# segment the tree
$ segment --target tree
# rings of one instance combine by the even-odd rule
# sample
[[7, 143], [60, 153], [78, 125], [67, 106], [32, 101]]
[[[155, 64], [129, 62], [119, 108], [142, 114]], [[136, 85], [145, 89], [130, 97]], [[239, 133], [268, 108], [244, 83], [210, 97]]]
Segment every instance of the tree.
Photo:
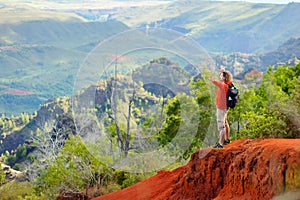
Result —
[[16, 151], [16, 158], [17, 162], [18, 162], [25, 159], [27, 155], [27, 148], [26, 144], [22, 144], [24, 145], [19, 145]]
[[48, 168], [56, 159], [60, 150], [62, 149], [67, 138], [67, 133], [61, 128], [57, 128], [57, 123], [51, 123], [47, 126], [42, 129], [37, 128], [36, 134], [33, 138], [33, 142], [36, 146], [36, 150], [34, 151], [33, 155], [30, 155], [30, 159], [27, 161], [26, 169], [30, 182], [34, 182], [44, 170]]
[[171, 141], [176, 135], [178, 131], [182, 119], [180, 115], [180, 103], [177, 97], [173, 97], [175, 98], [169, 100], [167, 105], [166, 108], [166, 113], [167, 117], [162, 129], [158, 137], [158, 141], [162, 144], [160, 145], [165, 145]]
[[[6, 175], [4, 171], [0, 170], [0, 186], [6, 182], [6, 178], [5, 180]], [[1, 167], [1, 162], [0, 165]]]
[[54, 197], [61, 191], [71, 191], [75, 193], [80, 192], [85, 189], [87, 194], [87, 189], [92, 186], [97, 185], [101, 186], [104, 181], [109, 178], [108, 174], [111, 173], [107, 165], [101, 163], [99, 159], [90, 153], [90, 152], [82, 141], [80, 136], [71, 136], [66, 142], [63, 149], [59, 153], [57, 157], [53, 162], [36, 181], [38, 191], [44, 191], [48, 195]]
[[263, 80], [258, 89], [251, 88], [246, 91], [240, 96], [240, 100], [238, 106], [238, 110], [243, 113], [240, 115], [242, 130], [237, 136], [237, 138], [244, 137], [258, 137], [262, 138], [269, 137], [289, 137], [300, 137], [299, 124], [300, 113], [297, 95], [297, 89], [299, 92], [299, 77], [297, 77], [294, 67], [281, 66], [274, 70], [271, 66], [264, 76]]
[[[165, 109], [166, 115], [166, 119], [163, 124], [162, 130], [158, 133], [157, 138], [160, 144], [165, 147], [170, 148], [169, 152], [170, 156], [174, 156], [186, 158], [190, 155], [192, 148], [193, 150], [196, 146], [200, 148], [203, 137], [203, 133], [200, 127], [204, 126], [200, 125], [201, 114], [199, 107], [196, 100], [193, 96], [189, 96], [185, 94], [178, 94], [177, 96], [169, 100], [167, 104]], [[204, 121], [201, 122], [202, 124]]]
[[[121, 93], [125, 91], [118, 91], [117, 85], [118, 77], [115, 71], [115, 77], [111, 80], [113, 80], [113, 82], [110, 88], [110, 94], [108, 94], [108, 98], [110, 109], [111, 112], [108, 112], [109, 118], [114, 122], [116, 134], [118, 142], [119, 145], [122, 152], [124, 152], [124, 155], [126, 158], [130, 149], [131, 135], [131, 127], [132, 119], [131, 121], [133, 107], [135, 102], [136, 102], [136, 84], [132, 79], [133, 75], [132, 71], [131, 78], [132, 83], [128, 85], [132, 88], [128, 88], [128, 94], [124, 93], [123, 94]], [[123, 113], [123, 117], [125, 118], [126, 124], [125, 136], [123, 138], [122, 132], [120, 128], [120, 116], [118, 116], [119, 111], [120, 112], [124, 112], [118, 110], [118, 104], [121, 103], [122, 105], [122, 95], [124, 102], [128, 101], [127, 106], [127, 115]], [[121, 100], [117, 101], [119, 100], [117, 98], [118, 94]]]

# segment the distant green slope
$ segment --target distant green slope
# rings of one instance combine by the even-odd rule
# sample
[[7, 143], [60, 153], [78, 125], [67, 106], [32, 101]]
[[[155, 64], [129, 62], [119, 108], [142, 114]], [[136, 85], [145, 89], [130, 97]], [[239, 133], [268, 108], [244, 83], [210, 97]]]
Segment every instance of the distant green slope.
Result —
[[27, 21], [19, 23], [0, 24], [0, 45], [31, 44], [45, 44], [59, 46], [66, 48], [73, 47], [77, 47], [83, 45], [92, 41], [100, 41], [112, 35], [128, 29], [126, 25], [118, 21], [100, 22], [69, 21], [60, 21], [48, 19], [43, 20], [39, 20]]
[[265, 4], [259, 3], [237, 2], [204, 1], [198, 0], [186, 0], [182, 1], [177, 1], [173, 3], [150, 8], [134, 8], [120, 12], [114, 15], [115, 18], [124, 22], [131, 26], [146, 26], [146, 24], [155, 27], [161, 27], [176, 30], [190, 36], [210, 52], [224, 52], [229, 53], [233, 52], [254, 53], [258, 53], [271, 51], [277, 49], [279, 45], [292, 37], [300, 37], [300, 3], [278, 4]]
[[[18, 114], [22, 112], [34, 112], [46, 100], [52, 97], [65, 96], [71, 95], [73, 91], [74, 78], [80, 66], [87, 55], [99, 42], [117, 33], [127, 30], [127, 26], [120, 22], [116, 21], [103, 22], [63, 21], [56, 21], [55, 20], [39, 20], [20, 23], [0, 24], [0, 67], [1, 71], [0, 78], [0, 113], [13, 114]], [[33, 93], [27, 96], [7, 92], [7, 90], [21, 90]]]
[[[213, 55], [220, 54], [228, 55], [234, 52], [251, 53], [264, 53], [274, 51], [282, 44], [292, 37], [296, 38], [300, 37], [300, 3], [280, 4], [261, 4], [242, 2], [227, 2], [192, 0], [173, 1], [169, 4], [163, 4], [159, 6], [120, 8], [111, 11], [112, 18], [122, 21], [94, 22], [88, 22], [75, 14], [77, 10], [71, 10], [66, 13], [55, 11], [49, 11], [13, 10], [13, 8], [1, 8], [0, 33], [0, 113], [15, 114], [23, 112], [33, 112], [46, 100], [52, 97], [71, 95], [78, 68], [90, 51], [100, 42], [109, 37], [130, 29], [125, 24], [135, 27], [143, 27], [147, 25], [175, 30], [191, 37]], [[282, 62], [280, 54], [275, 58], [268, 53], [265, 57], [261, 57], [259, 69], [265, 67], [261, 63], [265, 64]], [[21, 95], [13, 94], [14, 90], [28, 91], [30, 94]], [[248, 67], [257, 65], [256, 58]], [[241, 64], [238, 72], [242, 71], [245, 66]], [[119, 45], [124, 45], [121, 40]], [[228, 62], [227, 57], [224, 62]]]

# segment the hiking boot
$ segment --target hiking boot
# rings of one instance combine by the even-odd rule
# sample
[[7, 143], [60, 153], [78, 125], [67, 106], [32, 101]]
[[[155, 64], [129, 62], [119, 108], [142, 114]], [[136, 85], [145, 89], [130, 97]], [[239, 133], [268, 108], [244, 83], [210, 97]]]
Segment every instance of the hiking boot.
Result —
[[228, 139], [226, 140], [224, 140], [224, 145], [230, 144], [231, 141]]
[[216, 149], [220, 149], [224, 148], [221, 144], [217, 143], [215, 146], [212, 147]]

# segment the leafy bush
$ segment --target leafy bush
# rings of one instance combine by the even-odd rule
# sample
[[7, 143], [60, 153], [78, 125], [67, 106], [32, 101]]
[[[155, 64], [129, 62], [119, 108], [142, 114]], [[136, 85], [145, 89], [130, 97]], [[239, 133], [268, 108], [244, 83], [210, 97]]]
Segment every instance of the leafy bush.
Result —
[[36, 184], [36, 190], [44, 193], [48, 196], [53, 198], [57, 196], [61, 190], [69, 191], [73, 191], [77, 192], [85, 190], [89, 187], [97, 185], [97, 186], [101, 187], [103, 182], [104, 182], [111, 177], [106, 174], [113, 174], [108, 167], [102, 163], [101, 163], [99, 159], [93, 155], [91, 153], [86, 147], [79, 136], [71, 136], [66, 142], [63, 149], [60, 151], [58, 156], [54, 162], [44, 172], [38, 179], [35, 184]]
[[12, 167], [17, 170], [20, 170], [20, 166], [15, 164], [24, 161], [27, 157], [27, 145], [25, 144], [21, 145], [19, 145], [15, 153], [11, 154], [7, 153], [6, 157], [5, 155], [4, 158], [4, 162], [8, 165]]
[[275, 138], [282, 137], [287, 134], [286, 131], [286, 126], [285, 122], [280, 119], [275, 115], [271, 114], [264, 114], [258, 115], [252, 111], [242, 114], [242, 118], [246, 119], [245, 122], [243, 129], [239, 132], [241, 138], [245, 137], [256, 138]]
[[231, 123], [238, 122], [240, 130], [232, 129], [231, 130], [236, 132], [236, 139], [245, 137], [256, 138], [293, 138], [300, 137], [300, 130], [299, 126], [300, 112], [299, 99], [300, 79], [299, 75], [297, 75], [300, 64], [294, 67], [288, 67], [284, 66], [274, 69], [270, 67], [265, 75], [263, 80], [259, 87], [260, 88], [251, 88], [241, 93], [240, 100], [237, 107], [229, 112], [229, 118]]
[[[6, 182], [5, 176], [6, 176], [4, 171], [0, 170], [0, 186]], [[1, 162], [0, 165], [1, 167]]]
[[5, 184], [0, 187], [1, 200], [25, 200], [23, 199], [32, 200], [43, 200], [45, 199], [43, 194], [36, 194], [33, 186], [31, 183], [27, 182], [18, 183], [14, 182], [10, 182]]

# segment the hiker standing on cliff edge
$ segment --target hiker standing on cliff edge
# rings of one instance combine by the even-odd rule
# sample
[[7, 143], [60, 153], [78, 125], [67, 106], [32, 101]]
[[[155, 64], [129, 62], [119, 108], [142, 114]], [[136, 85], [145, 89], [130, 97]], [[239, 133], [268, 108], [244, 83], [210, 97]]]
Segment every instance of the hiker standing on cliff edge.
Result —
[[227, 119], [227, 115], [229, 107], [227, 105], [227, 98], [228, 88], [227, 84], [232, 84], [232, 76], [230, 72], [229, 71], [225, 71], [225, 68], [221, 68], [220, 73], [220, 80], [214, 80], [211, 76], [209, 79], [212, 83], [218, 87], [217, 91], [216, 92], [216, 104], [217, 114], [216, 112], [217, 118], [217, 127], [220, 134], [219, 138], [219, 142], [212, 148], [223, 148], [223, 145], [229, 144], [230, 142], [229, 138], [230, 128]]

